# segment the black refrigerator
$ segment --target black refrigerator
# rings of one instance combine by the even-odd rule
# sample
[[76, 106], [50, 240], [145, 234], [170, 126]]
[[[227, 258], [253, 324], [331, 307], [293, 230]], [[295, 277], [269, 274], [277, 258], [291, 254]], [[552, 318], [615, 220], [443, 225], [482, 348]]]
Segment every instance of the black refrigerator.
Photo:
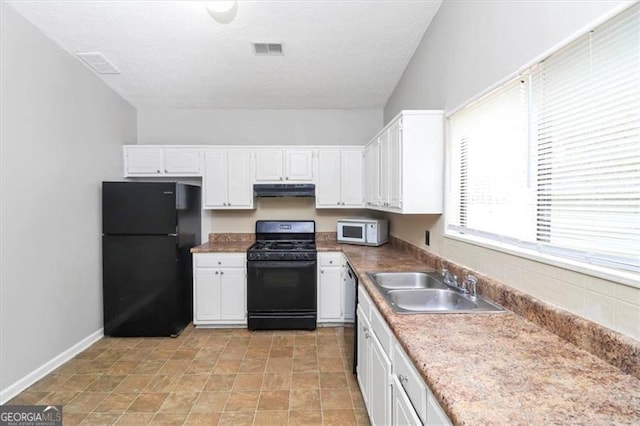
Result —
[[103, 257], [103, 294], [104, 334], [108, 336], [135, 337], [162, 336], [177, 336], [192, 319], [193, 305], [192, 260], [190, 249], [200, 243], [201, 218], [200, 187], [174, 182], [102, 182]]

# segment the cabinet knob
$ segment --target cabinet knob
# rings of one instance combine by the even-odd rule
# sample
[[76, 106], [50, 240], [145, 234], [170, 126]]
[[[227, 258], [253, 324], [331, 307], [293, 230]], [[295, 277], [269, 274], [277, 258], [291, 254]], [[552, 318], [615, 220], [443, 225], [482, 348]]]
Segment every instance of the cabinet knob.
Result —
[[333, 261], [331, 260], [328, 262], [331, 264], [333, 264]]
[[219, 271], [215, 271], [215, 274], [218, 275], [219, 273]]
[[282, 176], [281, 178], [280, 176], [279, 180], [283, 180]]
[[289, 177], [286, 177], [285, 180], [289, 180]]
[[339, 200], [336, 204], [339, 205], [340, 205], [340, 204]]
[[227, 206], [231, 206], [231, 203], [229, 202], [228, 201]]
[[160, 173], [161, 173], [161, 170], [158, 170], [155, 172]]
[[321, 274], [324, 274], [324, 270], [321, 270]]
[[221, 261], [216, 262], [219, 264], [217, 265], [221, 265]]
[[401, 374], [398, 375], [398, 380], [399, 380], [401, 384], [407, 383], [408, 379], [407, 377]]
[[222, 271], [220, 271], [220, 275], [223, 275], [225, 273]]
[[165, 169], [164, 172], [167, 173], [168, 173], [168, 169]]

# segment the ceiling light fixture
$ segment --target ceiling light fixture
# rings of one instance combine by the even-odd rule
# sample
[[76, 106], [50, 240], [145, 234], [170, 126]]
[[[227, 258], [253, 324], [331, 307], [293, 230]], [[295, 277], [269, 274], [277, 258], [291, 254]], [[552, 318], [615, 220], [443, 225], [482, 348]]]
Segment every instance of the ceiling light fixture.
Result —
[[235, 17], [237, 13], [238, 5], [238, 1], [225, 1], [220, 0], [216, 1], [209, 1], [206, 7], [209, 14], [213, 19], [219, 23], [223, 24], [227, 24], [231, 22]]

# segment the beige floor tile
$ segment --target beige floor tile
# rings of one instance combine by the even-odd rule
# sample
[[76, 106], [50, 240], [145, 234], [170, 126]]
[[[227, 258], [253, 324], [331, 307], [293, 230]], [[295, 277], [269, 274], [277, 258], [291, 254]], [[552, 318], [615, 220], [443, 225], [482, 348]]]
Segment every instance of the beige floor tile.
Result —
[[293, 346], [276, 346], [274, 345], [271, 349], [270, 351], [269, 358], [292, 358], [293, 356]]
[[220, 391], [214, 392], [202, 391], [199, 395], [191, 410], [192, 413], [201, 413], [222, 412], [231, 393], [228, 391]]
[[258, 411], [289, 410], [289, 390], [279, 390], [277, 391], [265, 391], [261, 392], [258, 405]]
[[140, 393], [149, 385], [154, 376], [150, 375], [129, 375], [122, 380], [116, 387], [114, 390], [116, 392]]
[[[248, 349], [252, 349], [258, 347], [265, 347], [270, 348], [275, 338], [274, 336], [265, 336], [255, 335], [257, 336], [253, 336], [248, 346]], [[291, 339], [291, 342], [293, 342], [293, 339]]]
[[234, 374], [238, 373], [241, 363], [241, 359], [224, 359], [220, 358], [215, 365], [213, 370], [213, 374]]
[[155, 415], [155, 413], [134, 413], [126, 412], [121, 416], [116, 424], [119, 425], [123, 425], [134, 426], [150, 424], [150, 423]]
[[292, 374], [292, 378], [291, 389], [318, 389], [320, 386], [319, 373], [315, 372], [295, 372]]
[[63, 410], [63, 420], [64, 426], [75, 426], [81, 424], [82, 420], [89, 414], [87, 413], [65, 413]]
[[245, 359], [267, 359], [269, 358], [270, 348], [269, 346], [265, 346], [263, 347], [249, 347], [246, 352], [245, 355]]
[[342, 389], [338, 388], [321, 388], [321, 396], [322, 408], [323, 410], [330, 409], [354, 409], [349, 389], [345, 388]]
[[138, 395], [138, 396], [130, 406], [127, 411], [130, 412], [145, 412], [150, 413], [157, 412], [162, 405], [169, 394], [164, 392], [146, 392]]
[[28, 405], [35, 404], [46, 396], [51, 393], [48, 391], [25, 391], [20, 394], [14, 398], [7, 402], [7, 405]]
[[349, 387], [346, 375], [349, 373], [339, 372], [323, 372], [319, 374], [320, 378], [320, 386], [323, 388], [349, 388]]
[[38, 401], [38, 404], [43, 405], [66, 405], [76, 398], [79, 394], [78, 392], [51, 392], [44, 397]]
[[114, 390], [127, 376], [121, 375], [103, 375], [89, 385], [86, 389], [86, 391], [97, 392], [110, 392]]
[[189, 360], [178, 360], [170, 359], [162, 366], [158, 372], [158, 374], [165, 375], [179, 375], [184, 374], [189, 365], [191, 361]]
[[166, 361], [164, 360], [142, 360], [136, 367], [132, 372], [132, 374], [157, 374], [164, 365]]
[[176, 387], [176, 391], [193, 391], [198, 392], [202, 390], [207, 382], [211, 374], [205, 373], [200, 373], [198, 374], [186, 374], [181, 377]]
[[31, 391], [36, 391], [40, 392], [44, 391], [48, 392], [57, 391], [60, 386], [65, 382], [70, 379], [74, 375], [60, 374], [50, 374], [41, 379], [33, 385], [26, 390]]
[[285, 373], [268, 373], [264, 374], [262, 385], [262, 391], [275, 390], [286, 390], [290, 389], [291, 385], [291, 373], [287, 372]]
[[254, 422], [254, 426], [284, 426], [288, 425], [289, 412], [285, 410], [280, 411], [258, 411], [255, 416]]
[[158, 411], [160, 412], [179, 413], [189, 413], [191, 410], [199, 395], [199, 392], [171, 392], [164, 401]]
[[345, 371], [345, 367], [341, 358], [319, 358], [319, 368], [321, 372], [336, 372]]
[[297, 346], [294, 346], [293, 354], [294, 352], [294, 357], [301, 357], [316, 356], [318, 349], [316, 345], [295, 345]]
[[317, 389], [292, 389], [290, 392], [290, 402], [289, 406], [291, 410], [320, 410], [321, 406], [320, 391]]
[[226, 404], [224, 411], [255, 411], [259, 400], [260, 392], [244, 391], [232, 391]]
[[322, 412], [319, 410], [290, 410], [289, 413], [289, 425], [293, 426], [314, 425], [322, 425]]
[[267, 359], [243, 359], [239, 369], [239, 373], [264, 373], [266, 369]]
[[183, 425], [188, 413], [176, 413], [160, 412], [155, 415], [152, 420], [150, 424], [157, 425], [172, 425], [179, 426]]
[[[115, 424], [120, 417], [122, 413], [101, 413], [95, 412], [87, 415], [80, 423], [80, 425], [111, 425]], [[64, 419], [65, 423], [66, 425], [66, 419]]]
[[123, 361], [141, 361], [147, 358], [148, 355], [152, 352], [152, 348], [140, 348], [136, 347], [123, 354], [119, 359]]
[[292, 371], [293, 362], [293, 358], [269, 358], [267, 362], [266, 371], [268, 373], [283, 373], [287, 372], [287, 373]]
[[205, 391], [220, 391], [231, 390], [235, 381], [236, 374], [212, 374], [205, 385], [204, 388]]
[[85, 390], [102, 375], [100, 374], [75, 374], [63, 383], [56, 387], [55, 391], [72, 391], [81, 392]]
[[225, 360], [238, 360], [244, 358], [246, 351], [247, 353], [247, 346], [233, 347], [228, 345], [221, 353], [219, 358]]
[[137, 394], [127, 393], [111, 393], [99, 404], [95, 410], [97, 412], [109, 412], [122, 413], [126, 411], [134, 400], [137, 398]]
[[357, 409], [355, 410], [355, 414], [358, 426], [359, 425], [366, 426], [370, 426], [370, 422], [366, 409], [362, 408], [363, 409]]
[[305, 356], [303, 357], [297, 357], [293, 359], [293, 372], [315, 372], [319, 371], [319, 364], [317, 356]]
[[238, 335], [234, 333], [234, 337], [229, 341], [228, 346], [230, 348], [234, 347], [245, 348], [250, 344], [252, 337], [250, 336], [246, 336]]
[[328, 426], [338, 426], [357, 425], [357, 419], [356, 421], [355, 411], [352, 409], [346, 409], [328, 410], [324, 409], [322, 412], [323, 418], [323, 425]]
[[168, 392], [175, 391], [178, 383], [180, 379], [180, 376], [174, 375], [155, 375], [150, 381], [144, 391], [147, 392]]
[[219, 420], [218, 425], [223, 426], [252, 426], [255, 416], [254, 410], [249, 412], [225, 412], [221, 415]]
[[207, 426], [217, 425], [220, 419], [221, 413], [214, 413], [210, 412], [204, 413], [197, 413], [191, 412], [187, 417], [185, 421], [184, 425], [189, 426], [194, 426], [198, 425]]
[[208, 374], [212, 374], [217, 358], [211, 359], [200, 359], [196, 358], [190, 363], [185, 372], [185, 374], [199, 374], [203, 373]]
[[141, 361], [116, 361], [107, 369], [106, 374], [113, 375], [127, 375], [132, 373]]
[[249, 391], [257, 391], [261, 389], [264, 375], [262, 374], [237, 374], [233, 387], [233, 391], [240, 391], [244, 390]]
[[74, 399], [63, 407], [63, 413], [66, 412], [72, 413], [75, 412], [81, 412], [88, 413], [93, 411], [108, 395], [108, 393], [102, 392], [84, 392], [78, 394]]

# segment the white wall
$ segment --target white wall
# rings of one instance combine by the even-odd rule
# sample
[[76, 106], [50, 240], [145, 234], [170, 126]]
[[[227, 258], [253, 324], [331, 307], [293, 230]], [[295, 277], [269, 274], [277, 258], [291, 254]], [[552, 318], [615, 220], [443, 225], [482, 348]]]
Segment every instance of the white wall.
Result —
[[121, 144], [136, 142], [136, 110], [103, 84], [95, 75], [37, 30], [3, 1], [0, 7], [1, 27], [1, 182], [0, 363], [0, 388], [7, 394], [7, 388], [93, 333], [101, 331], [102, 324], [100, 181], [108, 179], [118, 179], [122, 177]]
[[[586, 2], [542, 1], [520, 2], [461, 1], [445, 0], [385, 107], [385, 120], [390, 120], [400, 109], [452, 109], [515, 71], [523, 65], [622, 3], [617, 1]], [[640, 290], [578, 273], [494, 251], [443, 237], [444, 218], [439, 216], [412, 216], [390, 215], [392, 234], [453, 261], [489, 275], [539, 298], [640, 340]], [[431, 247], [424, 246], [424, 229], [431, 230]]]
[[360, 110], [189, 110], [140, 108], [138, 112], [138, 144], [181, 144], [278, 145], [364, 145], [382, 126], [382, 109]]

